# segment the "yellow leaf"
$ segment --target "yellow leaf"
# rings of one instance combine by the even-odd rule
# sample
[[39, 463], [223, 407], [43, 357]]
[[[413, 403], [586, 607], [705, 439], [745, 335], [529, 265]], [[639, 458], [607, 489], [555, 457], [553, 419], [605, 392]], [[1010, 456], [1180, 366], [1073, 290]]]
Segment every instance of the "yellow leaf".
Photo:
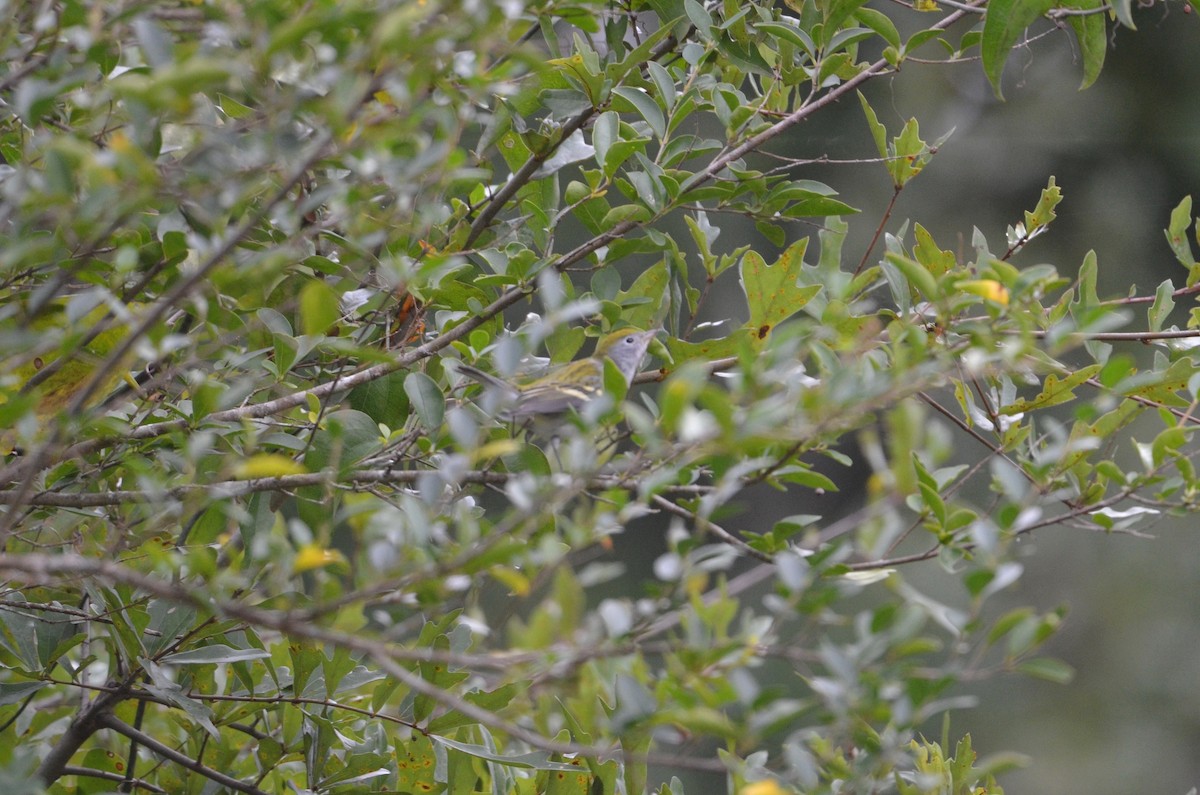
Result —
[[347, 561], [343, 555], [336, 550], [327, 549], [315, 544], [309, 544], [301, 547], [294, 560], [293, 569], [294, 573], [301, 573], [333, 564], [340, 565], [346, 565]]
[[521, 444], [515, 439], [503, 439], [489, 442], [479, 447], [473, 454], [473, 460], [478, 461], [485, 461], [489, 459], [498, 458], [515, 453], [521, 449]]
[[532, 584], [528, 577], [519, 571], [514, 570], [497, 566], [490, 570], [491, 575], [496, 579], [510, 588], [510, 590], [514, 595], [521, 596], [527, 595], [531, 591]]
[[768, 779], [747, 784], [739, 790], [738, 795], [789, 795], [790, 791], [783, 788], [776, 781]]
[[258, 454], [250, 457], [238, 464], [234, 471], [234, 477], [241, 480], [284, 476], [307, 473], [307, 469], [300, 463], [286, 456], [276, 453]]
[[973, 280], [960, 282], [958, 286], [965, 291], [1002, 305], [1007, 306], [1009, 301], [1009, 292], [1004, 286], [995, 280], [984, 279], [982, 280]]

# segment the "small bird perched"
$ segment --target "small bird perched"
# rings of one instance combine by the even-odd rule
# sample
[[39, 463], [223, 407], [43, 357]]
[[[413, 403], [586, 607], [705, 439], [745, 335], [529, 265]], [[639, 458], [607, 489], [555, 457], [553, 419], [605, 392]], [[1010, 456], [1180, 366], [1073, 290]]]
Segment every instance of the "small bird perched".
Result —
[[[20, 386], [20, 391], [34, 396], [34, 411], [39, 420], [44, 421], [68, 407], [79, 392], [89, 384], [96, 370], [129, 332], [126, 321], [109, 320], [109, 308], [101, 304], [79, 318], [73, 318], [65, 298], [42, 309], [38, 316], [27, 322], [31, 346], [40, 353], [12, 370]], [[133, 383], [128, 371], [134, 357], [130, 356], [126, 360], [107, 370], [85, 405], [94, 405], [113, 392], [122, 379]]]
[[509, 398], [510, 406], [506, 414], [514, 419], [563, 414], [571, 410], [577, 410], [604, 393], [604, 358], [610, 359], [629, 385], [639, 369], [651, 342], [657, 334], [657, 330], [646, 331], [623, 329], [600, 339], [592, 356], [568, 362], [553, 369], [545, 375], [523, 384], [512, 384], [467, 364], [457, 363], [457, 369], [475, 380], [494, 388]]

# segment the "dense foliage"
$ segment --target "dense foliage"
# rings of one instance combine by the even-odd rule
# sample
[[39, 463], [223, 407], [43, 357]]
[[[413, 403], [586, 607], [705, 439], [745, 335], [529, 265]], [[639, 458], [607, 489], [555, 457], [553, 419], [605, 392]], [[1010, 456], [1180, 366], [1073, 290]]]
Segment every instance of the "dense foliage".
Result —
[[[676, 793], [698, 772], [748, 795], [800, 792], [1000, 793], [993, 777], [1014, 761], [940, 727], [981, 675], [1027, 675], [1067, 682], [1071, 668], [1038, 652], [1063, 619], [1060, 609], [988, 610], [989, 599], [1022, 576], [1013, 549], [1022, 537], [1062, 523], [1127, 533], [1161, 512], [1192, 512], [1199, 484], [1189, 443], [1200, 386], [1191, 317], [1174, 318], [1175, 300], [1200, 290], [1190, 198], [1164, 220], [1180, 274], [1149, 295], [1098, 296], [1096, 254], [1058, 266], [1025, 259], [1026, 244], [1052, 228], [1061, 194], [1053, 175], [1001, 242], [974, 231], [964, 252], [936, 241], [919, 219], [865, 218], [807, 171], [828, 154], [791, 133], [838, 101], [855, 104], [874, 147], [858, 158], [888, 175], [893, 203], [943, 144], [872, 106], [869, 85], [974, 58], [999, 95], [1010, 50], [1049, 25], [1069, 30], [1084, 87], [1100, 75], [1112, 25], [1134, 27], [1130, 0], [881, 3], [862, 0], [554, 2], [63, 1], [13, 4], [0, 28], [0, 345], [4, 462], [0, 467], [0, 778], [5, 792], [315, 792]], [[664, 331], [632, 389], [610, 368], [606, 396], [545, 430], [510, 421], [451, 358], [509, 378], [586, 354], [590, 338], [627, 326]], [[921, 561], [938, 567], [936, 594], [906, 576]], [[1120, 347], [1129, 340], [1159, 345], [1150, 363]], [[865, 479], [863, 495], [834, 505], [828, 496]], [[870, 230], [868, 247], [844, 246], [854, 224]]]

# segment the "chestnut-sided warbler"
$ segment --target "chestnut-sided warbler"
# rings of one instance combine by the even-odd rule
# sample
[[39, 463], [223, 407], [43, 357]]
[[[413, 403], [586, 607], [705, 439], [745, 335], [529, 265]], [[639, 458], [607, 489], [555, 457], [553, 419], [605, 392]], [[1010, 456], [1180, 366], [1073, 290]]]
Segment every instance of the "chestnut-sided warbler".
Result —
[[497, 390], [506, 397], [509, 406], [505, 414], [514, 419], [563, 414], [571, 410], [577, 410], [604, 393], [604, 358], [610, 359], [629, 385], [639, 369], [651, 342], [658, 332], [623, 329], [600, 339], [592, 356], [562, 364], [539, 378], [523, 383], [510, 383], [467, 364], [457, 363], [457, 369], [472, 378]]

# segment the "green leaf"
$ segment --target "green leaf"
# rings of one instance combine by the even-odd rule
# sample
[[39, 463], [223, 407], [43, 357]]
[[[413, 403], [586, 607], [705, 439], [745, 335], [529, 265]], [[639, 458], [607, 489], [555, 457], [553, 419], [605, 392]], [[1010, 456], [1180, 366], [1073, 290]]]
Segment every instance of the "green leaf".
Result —
[[670, 278], [670, 272], [666, 259], [661, 260], [640, 273], [628, 290], [622, 291], [616, 297], [616, 302], [626, 308], [622, 314], [623, 318], [639, 329], [648, 330], [659, 326], [668, 307], [663, 301]]
[[955, 267], [958, 262], [954, 252], [938, 248], [931, 234], [919, 223], [914, 223], [914, 230], [915, 243], [913, 249], [914, 258], [933, 275], [939, 277], [944, 275]]
[[138, 16], [133, 21], [133, 29], [136, 35], [138, 44], [146, 63], [156, 68], [165, 67], [174, 62], [173, 42], [171, 36], [149, 16]]
[[645, 65], [648, 73], [654, 85], [660, 102], [669, 110], [674, 107], [677, 96], [674, 79], [666, 68], [656, 61], [650, 60]]
[[148, 633], [145, 642], [147, 653], [152, 656], [176, 642], [176, 638], [182, 635], [195, 619], [196, 615], [194, 608], [157, 599], [148, 606], [149, 622], [146, 628], [154, 633]]
[[396, 743], [397, 773], [397, 791], [404, 793], [431, 793], [439, 791], [436, 776], [438, 764], [438, 755], [430, 737], [415, 731], [411, 739], [404, 741], [398, 739]]
[[827, 476], [803, 465], [788, 467], [782, 467], [773, 475], [777, 479], [785, 482], [794, 483], [803, 487], [830, 493], [839, 491], [837, 484]]
[[1048, 181], [1047, 187], [1042, 190], [1038, 203], [1032, 212], [1026, 211], [1024, 215], [1026, 234], [1030, 236], [1035, 232], [1049, 225], [1056, 217], [1055, 209], [1062, 199], [1061, 189], [1057, 186], [1055, 178], [1051, 176]]
[[981, 44], [981, 52], [984, 71], [998, 98], [1002, 99], [1001, 80], [1004, 66], [1011, 50], [1027, 27], [1054, 7], [1054, 0], [990, 0], [987, 7]]
[[219, 734], [213, 721], [214, 715], [212, 710], [205, 704], [191, 698], [162, 666], [145, 658], [141, 658], [138, 662], [148, 675], [153, 683], [143, 685], [146, 691], [168, 704], [177, 707], [192, 724], [189, 728], [193, 731], [197, 725], [204, 729], [212, 739], [219, 739]]
[[784, 218], [829, 217], [856, 214], [859, 210], [833, 198], [813, 194], [795, 199], [779, 214]]
[[1130, 379], [1127, 385], [1123, 384], [1123, 393], [1129, 397], [1141, 398], [1165, 405], [1185, 405], [1189, 402], [1177, 393], [1187, 389], [1191, 377], [1195, 371], [1194, 365], [1188, 359], [1179, 359], [1168, 366], [1165, 370], [1157, 369], [1147, 372], [1148, 380]]
[[[570, 182], [566, 192], [567, 203], [574, 207], [574, 214], [592, 234], [598, 234], [605, 230], [604, 223], [605, 219], [612, 208], [602, 196], [604, 191], [593, 192], [582, 183], [576, 182]], [[627, 142], [618, 142], [609, 151], [610, 159]]]
[[1187, 235], [1192, 222], [1192, 197], [1187, 194], [1172, 211], [1168, 227], [1165, 233], [1170, 247], [1178, 261], [1187, 269], [1192, 269], [1196, 263], [1194, 253]]
[[902, 188], [923, 170], [939, 147], [948, 138], [949, 133], [941, 137], [931, 146], [920, 138], [919, 125], [916, 119], [909, 119], [899, 135], [894, 138], [889, 148], [888, 172], [892, 175], [894, 185], [898, 188]]
[[1160, 467], [1167, 459], [1179, 455], [1180, 450], [1187, 442], [1190, 436], [1188, 429], [1181, 427], [1172, 427], [1164, 430], [1156, 436], [1151, 446], [1152, 460], [1155, 467]]
[[293, 693], [300, 696], [309, 695], [316, 696], [319, 692], [323, 693], [323, 688], [319, 689], [314, 684], [312, 680], [312, 674], [320, 669], [323, 658], [323, 653], [311, 643], [306, 641], [290, 644], [288, 648], [288, 653], [292, 663], [293, 673], [292, 685]]
[[158, 662], [175, 665], [228, 663], [268, 658], [272, 655], [264, 650], [250, 648], [242, 649], [236, 649], [227, 645], [215, 644], [161, 657]]
[[1132, 0], [1114, 0], [1111, 4], [1112, 9], [1119, 22], [1124, 26], [1132, 30], [1136, 30], [1132, 15]]
[[[1074, 31], [1079, 47], [1084, 73], [1079, 89], [1090, 87], [1100, 75], [1106, 57], [1108, 42], [1105, 14], [1101, 13], [1071, 15], [1066, 18]], [[1100, 9], [1104, 4], [1103, 0], [1083, 0], [1072, 6], [1082, 9]]]
[[1073, 680], [1075, 672], [1071, 666], [1060, 660], [1052, 658], [1037, 658], [1020, 662], [1016, 667], [1017, 672], [1059, 684], [1068, 684]]
[[434, 380], [422, 372], [415, 371], [408, 374], [404, 381], [404, 389], [417, 416], [424, 427], [429, 430], [436, 430], [440, 427], [444, 418], [445, 408], [445, 396]]
[[304, 464], [311, 473], [332, 467], [340, 471], [346, 471], [363, 458], [379, 449], [382, 443], [378, 426], [370, 417], [361, 412], [353, 410], [339, 410], [330, 413], [322, 419], [320, 428], [314, 433], [310, 450], [305, 457]]
[[575, 772], [557, 771], [551, 771], [549, 775], [545, 795], [590, 795], [592, 784], [594, 778], [581, 757], [575, 757], [567, 763], [575, 767]]
[[217, 93], [217, 102], [222, 111], [230, 118], [235, 120], [245, 118], [253, 114], [253, 109], [239, 102], [224, 94]]
[[787, 238], [787, 231], [776, 224], [761, 220], [755, 222], [755, 229], [773, 245], [779, 247], [785, 245]]
[[324, 282], [319, 280], [310, 280], [302, 288], [300, 296], [300, 316], [303, 333], [316, 336], [326, 334], [338, 320], [340, 316], [338, 297], [334, 290]]
[[879, 122], [877, 116], [869, 104], [865, 96], [860, 90], [858, 96], [862, 107], [873, 139], [876, 145], [877, 152], [882, 159], [888, 157], [887, 136], [886, 128]]
[[[463, 698], [467, 703], [478, 706], [493, 712], [507, 706], [520, 690], [516, 684], [510, 684], [489, 692], [481, 691], [476, 691], [465, 694]], [[426, 731], [432, 734], [444, 735], [456, 728], [474, 724], [475, 720], [456, 710], [449, 710], [432, 719], [426, 727]]]
[[1148, 312], [1148, 327], [1150, 331], [1156, 332], [1161, 330], [1168, 317], [1175, 305], [1173, 298], [1174, 286], [1169, 279], [1161, 282], [1156, 291], [1154, 301]]
[[661, 139], [665, 133], [666, 129], [665, 119], [661, 109], [651, 96], [641, 89], [630, 86], [619, 86], [613, 89], [613, 94], [627, 101], [645, 120], [657, 138]]
[[[84, 754], [81, 762], [83, 768], [107, 773], [117, 776], [123, 776], [125, 772], [125, 758], [111, 750], [102, 748], [92, 748]], [[80, 776], [75, 791], [79, 795], [96, 795], [113, 792], [115, 788], [112, 783], [96, 776]]]
[[899, 49], [901, 45], [899, 32], [890, 18], [881, 12], [871, 8], [861, 7], [854, 12], [854, 18], [861, 24], [871, 29], [892, 47]]
[[[902, 50], [905, 57], [909, 56], [914, 51], [926, 43], [932, 40], [945, 41], [940, 38], [943, 34], [942, 31], [936, 28], [926, 28], [928, 29], [919, 30], [912, 34], [905, 42]], [[964, 50], [973, 45], [968, 43], [970, 37], [980, 35], [978, 31], [964, 33], [962, 47]]]
[[0, 707], [19, 703], [51, 683], [43, 681], [0, 683]]
[[921, 263], [893, 252], [886, 252], [885, 257], [887, 263], [895, 267], [907, 281], [910, 288], [914, 290], [918, 295], [927, 300], [935, 300], [941, 296], [937, 281], [926, 266]]
[[372, 380], [353, 389], [347, 397], [351, 407], [366, 414], [378, 424], [382, 424], [394, 429], [402, 427], [410, 412], [410, 405], [404, 386], [406, 374], [402, 372], [395, 372]]
[[988, 644], [993, 644], [1019, 627], [1031, 620], [1035, 617], [1031, 608], [1016, 608], [999, 617], [988, 632]]
[[[672, 35], [672, 21], [684, 16], [684, 10], [676, 4], [671, 4], [675, 6], [667, 15], [659, 14], [660, 24], [649, 32], [639, 31], [637, 46], [630, 49], [619, 62], [607, 65], [603, 75], [614, 84], [624, 83], [631, 73], [645, 69], [657, 47], [668, 37]], [[598, 67], [598, 56], [592, 51], [589, 56], [595, 59]], [[576, 42], [580, 37], [576, 33]]]
[[731, 357], [737, 355], [745, 345], [756, 345], [760, 343], [751, 341], [756, 336], [750, 328], [739, 328], [732, 333], [723, 337], [699, 342], [692, 342], [671, 338], [666, 341], [666, 345], [677, 367], [688, 361], [696, 360], [709, 361]]
[[652, 211], [647, 207], [640, 205], [628, 204], [614, 207], [605, 215], [600, 224], [601, 230], [606, 231], [626, 222], [641, 223], [648, 221], [653, 217]]
[[822, 289], [820, 285], [800, 287], [798, 283], [808, 242], [808, 238], [802, 238], [783, 252], [773, 265], [768, 265], [756, 251], [748, 251], [743, 257], [740, 267], [741, 282], [750, 314], [750, 325], [758, 341], [764, 340], [779, 323], [798, 312]]
[[818, 5], [824, 17], [823, 33], [826, 45], [833, 41], [842, 26], [859, 8], [865, 4], [866, 0], [826, 0]]
[[[0, 645], [16, 657], [25, 671], [29, 673], [39, 672], [42, 668], [39, 652], [38, 636], [36, 630], [37, 619], [23, 613], [9, 610], [0, 611]], [[23, 602], [24, 598], [17, 594], [18, 600]]]
[[794, 45], [811, 58], [816, 51], [816, 46], [806, 32], [798, 27], [784, 22], [757, 22], [754, 26], [756, 30], [776, 36]]
[[[612, 145], [619, 140], [620, 122], [619, 115], [611, 110], [599, 115], [594, 123], [592, 129], [592, 143], [596, 162], [605, 172], [606, 176], [611, 176], [615, 171], [615, 166], [610, 169], [607, 165], [607, 157]], [[568, 195], [568, 202], [575, 202]]]
[[498, 752], [491, 748], [481, 745], [457, 741], [441, 736], [434, 735], [430, 739], [438, 745], [465, 753], [475, 758], [511, 767], [537, 770], [560, 771], [571, 773], [579, 769], [571, 764], [552, 760], [549, 754], [544, 752], [530, 752], [519, 754]]
[[1046, 376], [1041, 392], [1033, 400], [1019, 399], [999, 408], [999, 414], [1010, 415], [1027, 412], [1037, 409], [1042, 409], [1068, 402], [1076, 397], [1072, 390], [1101, 370], [1101, 364], [1093, 364], [1075, 371], [1062, 378], [1052, 373]]

